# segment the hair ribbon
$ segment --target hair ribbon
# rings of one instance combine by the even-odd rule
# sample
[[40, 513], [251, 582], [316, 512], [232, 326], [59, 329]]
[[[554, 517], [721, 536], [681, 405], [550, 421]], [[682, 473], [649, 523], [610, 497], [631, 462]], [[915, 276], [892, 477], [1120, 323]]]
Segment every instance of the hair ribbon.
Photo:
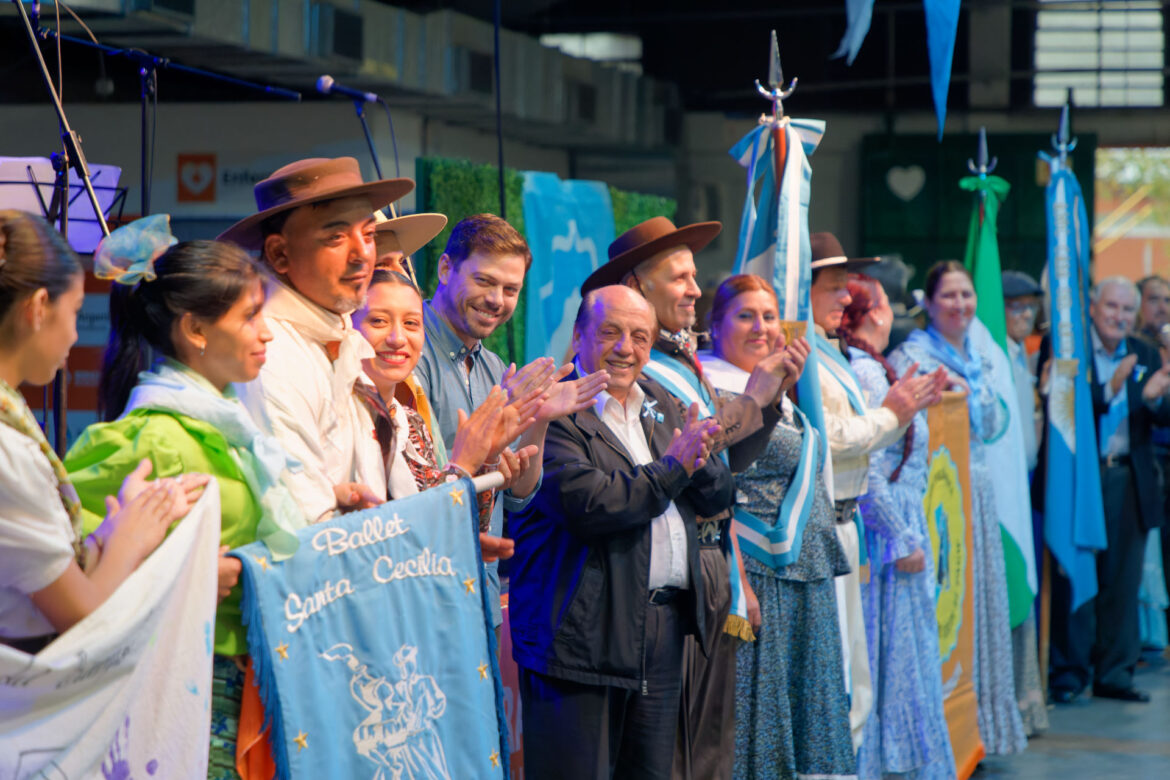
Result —
[[157, 214], [135, 220], [114, 230], [99, 243], [94, 255], [94, 273], [97, 278], [109, 280], [128, 286], [141, 282], [150, 282], [157, 278], [154, 268], [155, 260], [179, 240], [171, 234], [168, 214]]

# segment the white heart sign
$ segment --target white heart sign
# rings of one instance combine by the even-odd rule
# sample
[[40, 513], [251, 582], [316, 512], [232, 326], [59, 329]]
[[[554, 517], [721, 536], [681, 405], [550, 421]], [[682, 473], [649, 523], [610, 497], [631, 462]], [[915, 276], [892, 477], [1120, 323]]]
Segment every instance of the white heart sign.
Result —
[[214, 167], [207, 161], [188, 161], [181, 167], [180, 176], [182, 183], [186, 190], [194, 196], [200, 195], [211, 185], [214, 175]]
[[923, 189], [926, 177], [925, 170], [918, 165], [890, 167], [886, 175], [886, 182], [889, 189], [900, 199], [905, 202], [913, 200]]

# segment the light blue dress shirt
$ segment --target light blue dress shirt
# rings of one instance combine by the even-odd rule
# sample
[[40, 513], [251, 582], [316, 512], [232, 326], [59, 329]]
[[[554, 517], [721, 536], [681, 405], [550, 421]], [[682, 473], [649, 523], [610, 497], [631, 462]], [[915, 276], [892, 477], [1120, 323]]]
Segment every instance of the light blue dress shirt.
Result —
[[[414, 374], [431, 404], [445, 445], [450, 453], [458, 425], [458, 410], [462, 409], [469, 414], [486, 400], [493, 387], [501, 382], [507, 366], [501, 358], [478, 343], [469, 349], [433, 308], [432, 302], [429, 298], [424, 304], [425, 343]], [[534, 490], [529, 496], [520, 499], [505, 490], [502, 501], [497, 500], [493, 506], [489, 533], [499, 537], [503, 530], [503, 513], [505, 509], [512, 512], [523, 510], [538, 491]], [[493, 622], [498, 627], [502, 621], [499, 604], [500, 587], [497, 561], [485, 564]], [[470, 370], [467, 362], [470, 356]]]

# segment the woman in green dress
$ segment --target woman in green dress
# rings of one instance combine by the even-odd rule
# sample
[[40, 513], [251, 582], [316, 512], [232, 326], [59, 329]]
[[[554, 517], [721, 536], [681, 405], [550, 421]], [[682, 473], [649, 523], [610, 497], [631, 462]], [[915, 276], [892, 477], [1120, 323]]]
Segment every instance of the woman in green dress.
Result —
[[[295, 531], [308, 522], [283, 482], [290, 470], [297, 468], [274, 438], [257, 426], [232, 389], [232, 383], [255, 379], [265, 360], [265, 345], [272, 339], [262, 314], [266, 293], [263, 277], [246, 253], [231, 245], [207, 241], [175, 243], [162, 214], [121, 227], [102, 243], [95, 256], [95, 273], [114, 282], [111, 292], [111, 333], [99, 385], [100, 403], [106, 422], [89, 427], [69, 453], [64, 464], [87, 512], [99, 512], [103, 500], [143, 458], [150, 460], [157, 478], [199, 472], [215, 478], [222, 506], [219, 598], [214, 631], [213, 693], [209, 777], [236, 777], [236, 737], [247, 662], [247, 643], [241, 616], [238, 560], [224, 555], [229, 549], [262, 539], [276, 560], [292, 555], [299, 543]], [[159, 358], [150, 370], [137, 373], [145, 366], [148, 347]]]

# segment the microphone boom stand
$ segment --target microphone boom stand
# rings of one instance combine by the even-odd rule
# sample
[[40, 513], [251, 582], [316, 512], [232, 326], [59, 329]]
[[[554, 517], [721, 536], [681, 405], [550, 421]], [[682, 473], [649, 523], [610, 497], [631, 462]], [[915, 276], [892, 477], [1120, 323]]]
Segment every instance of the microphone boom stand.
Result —
[[[66, 237], [68, 227], [67, 218], [69, 196], [68, 189], [68, 168], [72, 167], [80, 178], [93, 208], [96, 219], [104, 236], [110, 232], [93, 186], [87, 163], [82, 150], [80, 137], [71, 128], [38, 43], [36, 34], [26, 10], [20, 0], [14, 0], [33, 53], [58, 119], [63, 147], [63, 159], [53, 161], [56, 172], [55, 188], [64, 188], [56, 193], [60, 195], [59, 205], [61, 210], [60, 232]], [[66, 428], [66, 418], [67, 410], [65, 373], [63, 369], [58, 371], [54, 379], [53, 392], [53, 405], [54, 447], [60, 457], [64, 455], [67, 443]]]

